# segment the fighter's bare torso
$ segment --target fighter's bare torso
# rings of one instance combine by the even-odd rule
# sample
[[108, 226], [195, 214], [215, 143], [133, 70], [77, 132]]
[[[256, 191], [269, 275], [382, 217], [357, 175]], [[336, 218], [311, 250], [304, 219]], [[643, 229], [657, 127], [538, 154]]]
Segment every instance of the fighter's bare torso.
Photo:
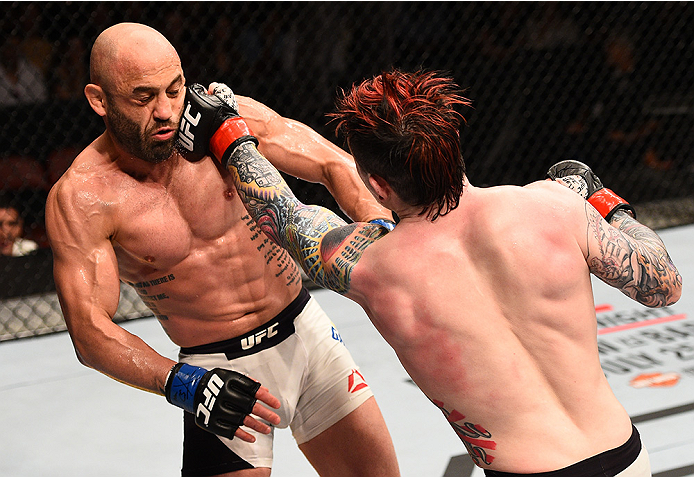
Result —
[[262, 324], [283, 309], [298, 293], [302, 279], [295, 264], [285, 251], [270, 242], [260, 231], [245, 210], [228, 175], [208, 157], [196, 162], [190, 162], [177, 154], [159, 165], [139, 164], [134, 168], [109, 154], [109, 138], [104, 134], [84, 151], [61, 180], [61, 187], [69, 196], [70, 217], [86, 224], [98, 216], [99, 229], [110, 241], [117, 260], [120, 279], [132, 285], [158, 318], [173, 341], [180, 346], [193, 346], [237, 336]]
[[[538, 183], [529, 187], [466, 188], [459, 207], [434, 223], [402, 221], [392, 233], [370, 246], [352, 275], [352, 290], [365, 290], [360, 299], [382, 335], [386, 338], [417, 385], [445, 414], [478, 466], [528, 473], [557, 469], [625, 443], [631, 432], [630, 419], [613, 394], [601, 370], [596, 347], [596, 327], [590, 277], [583, 251], [586, 233], [570, 223], [581, 220], [562, 208], [562, 200], [581, 200], [574, 193], [555, 184]], [[427, 260], [406, 260], [425, 253]], [[436, 281], [427, 273], [435, 268]], [[551, 443], [540, 448], [538, 442]]]

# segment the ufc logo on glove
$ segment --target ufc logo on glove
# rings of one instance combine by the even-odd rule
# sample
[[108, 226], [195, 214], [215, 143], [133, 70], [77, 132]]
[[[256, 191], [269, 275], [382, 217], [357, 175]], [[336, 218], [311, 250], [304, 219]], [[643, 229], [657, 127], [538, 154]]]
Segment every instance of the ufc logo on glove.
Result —
[[196, 127], [200, 121], [201, 115], [199, 111], [194, 118], [190, 112], [191, 104], [187, 104], [185, 111], [181, 119], [181, 124], [179, 128], [179, 142], [184, 148], [190, 152], [194, 152], [194, 144], [195, 136], [191, 130], [191, 127]]
[[217, 397], [221, 389], [224, 385], [224, 381], [216, 374], [213, 374], [208, 381], [207, 385], [203, 391], [203, 395], [205, 398], [204, 402], [199, 403], [197, 408], [196, 417], [199, 417], [201, 413], [205, 416], [204, 424], [208, 426], [211, 411], [214, 406]]

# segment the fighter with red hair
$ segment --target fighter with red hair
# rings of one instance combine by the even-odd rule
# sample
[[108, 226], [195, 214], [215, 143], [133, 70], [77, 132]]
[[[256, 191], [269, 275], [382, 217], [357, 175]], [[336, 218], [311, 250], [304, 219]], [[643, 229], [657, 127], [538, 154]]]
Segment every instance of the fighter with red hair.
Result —
[[650, 476], [648, 455], [628, 415], [614, 395], [601, 368], [598, 353], [591, 273], [647, 306], [666, 306], [680, 299], [681, 278], [658, 235], [637, 221], [628, 203], [606, 188], [585, 164], [564, 161], [549, 169], [550, 178], [524, 186], [475, 187], [466, 179], [459, 141], [459, 128], [463, 120], [458, 108], [469, 104], [451, 78], [432, 72], [407, 73], [395, 70], [364, 81], [339, 98], [334, 118], [352, 153], [361, 178], [378, 202], [395, 213], [400, 220], [393, 230], [371, 223], [347, 224], [327, 209], [302, 204], [251, 141], [238, 142], [216, 155], [231, 172], [245, 206], [258, 223], [299, 261], [310, 278], [320, 285], [338, 292], [358, 302], [393, 349], [416, 384], [444, 414], [476, 463], [490, 476], [552, 472], [552, 476]]
[[[464, 118], [456, 106], [470, 106], [470, 102], [459, 93], [450, 79], [438, 76], [432, 72], [409, 75], [396, 71], [382, 74], [380, 81], [365, 82], [354, 86], [349, 94], [342, 97], [338, 112], [331, 114], [338, 122], [337, 130], [349, 135], [349, 147], [360, 159], [356, 165], [386, 180], [402, 199], [414, 206], [418, 206], [433, 219], [455, 208], [463, 189], [464, 163], [461, 159], [459, 130]], [[402, 161], [393, 161], [398, 156]]]

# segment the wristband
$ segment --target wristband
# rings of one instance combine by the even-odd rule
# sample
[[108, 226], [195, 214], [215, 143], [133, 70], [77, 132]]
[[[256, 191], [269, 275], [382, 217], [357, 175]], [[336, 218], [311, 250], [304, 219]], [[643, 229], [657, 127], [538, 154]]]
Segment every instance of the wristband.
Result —
[[634, 208], [626, 201], [617, 195], [611, 190], [603, 187], [591, 195], [587, 200], [600, 214], [608, 223], [617, 210], [628, 210], [635, 219], [636, 216]]
[[392, 221], [385, 219], [375, 219], [368, 222], [371, 224], [379, 225], [385, 228], [389, 231], [392, 231], [395, 227], [396, 224]]
[[239, 142], [252, 141], [258, 146], [258, 140], [254, 137], [252, 132], [244, 120], [240, 117], [228, 119], [219, 127], [210, 140], [209, 144], [211, 153], [226, 166], [225, 161], [225, 153], [233, 146], [238, 145]]
[[165, 395], [168, 402], [181, 408], [191, 413], [194, 413], [194, 398], [196, 389], [200, 381], [207, 372], [207, 370], [203, 368], [182, 363], [178, 363], [170, 371], [165, 388]]

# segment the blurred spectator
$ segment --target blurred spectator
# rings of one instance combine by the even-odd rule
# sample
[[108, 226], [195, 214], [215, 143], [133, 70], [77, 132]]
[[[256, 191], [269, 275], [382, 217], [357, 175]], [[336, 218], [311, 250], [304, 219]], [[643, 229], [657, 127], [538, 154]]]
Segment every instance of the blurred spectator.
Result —
[[22, 52], [20, 38], [16, 36], [10, 36], [5, 38], [0, 49], [0, 106], [2, 107], [43, 102], [47, 99], [47, 90], [45, 81], [39, 69], [29, 62]]
[[77, 35], [68, 37], [65, 41], [61, 41], [59, 46], [56, 50], [53, 60], [51, 88], [51, 97], [57, 99], [63, 100], [78, 99], [83, 100], [84, 96], [84, 87], [89, 82], [88, 59], [88, 51], [84, 40]]
[[529, 48], [537, 50], [550, 50], [578, 44], [582, 41], [581, 31], [572, 18], [564, 11], [567, 6], [556, 2], [542, 2], [536, 5], [538, 8], [534, 15], [529, 18], [525, 26], [524, 42]]
[[576, 120], [569, 125], [567, 132], [577, 138], [584, 137], [580, 142], [593, 141], [595, 157], [585, 161], [595, 163], [600, 158], [608, 158], [616, 166], [633, 166], [638, 159], [652, 169], [666, 169], [670, 165], [658, 157], [653, 146], [653, 135], [659, 128], [659, 122], [644, 110], [644, 102], [649, 90], [643, 79], [647, 76], [638, 67], [636, 46], [630, 36], [625, 31], [613, 31], [603, 43], [603, 65], [597, 76], [592, 82], [593, 86], [582, 102], [587, 105]]
[[22, 52], [29, 62], [40, 71], [44, 78], [49, 74], [49, 60], [53, 53], [53, 44], [46, 38], [45, 33], [44, 17], [45, 13], [44, 9], [38, 4], [33, 2], [26, 2], [21, 5], [21, 10], [15, 13], [17, 19], [16, 24], [21, 30], [21, 42]]
[[22, 238], [24, 234], [24, 221], [17, 207], [13, 204], [11, 200], [5, 197], [0, 197], [0, 254], [6, 256], [23, 256], [31, 253], [38, 249], [38, 244], [34, 241]]

